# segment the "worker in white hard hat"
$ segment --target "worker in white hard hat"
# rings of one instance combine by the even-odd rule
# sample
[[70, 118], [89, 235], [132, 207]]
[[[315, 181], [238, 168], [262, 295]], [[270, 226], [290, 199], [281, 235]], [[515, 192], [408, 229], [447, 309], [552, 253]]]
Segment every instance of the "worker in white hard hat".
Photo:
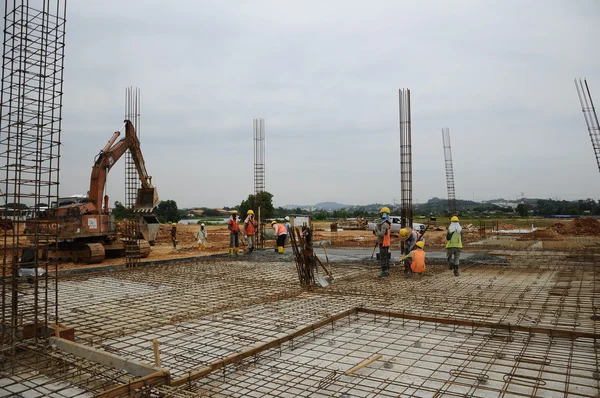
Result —
[[198, 249], [202, 250], [206, 248], [207, 236], [208, 236], [207, 231], [205, 228], [205, 224], [203, 222], [200, 226], [200, 228], [197, 233]]
[[391, 232], [390, 209], [387, 207], [382, 207], [379, 213], [381, 217], [380, 223], [379, 221], [372, 232], [377, 236], [377, 242], [379, 245], [379, 252], [381, 264], [381, 272], [378, 278], [384, 278], [389, 276], [389, 257], [390, 259], [389, 249], [391, 241]]
[[244, 222], [244, 230], [246, 238], [248, 245], [248, 254], [252, 253], [254, 249], [255, 225], [254, 212], [251, 208], [247, 212], [247, 216]]
[[286, 243], [289, 243], [290, 239], [290, 230], [291, 226], [290, 224], [290, 220], [289, 216], [285, 216], [284, 219], [285, 222], [284, 225], [286, 229], [287, 234], [286, 237]]
[[285, 225], [278, 223], [274, 219], [271, 223], [274, 233], [276, 237], [276, 245], [275, 252], [282, 253], [284, 253], [285, 242], [287, 234], [286, 230]]
[[462, 228], [459, 222], [459, 218], [456, 216], [452, 216], [450, 225], [446, 236], [447, 244], [446, 243], [448, 265], [450, 270], [454, 270], [454, 275], [459, 277], [459, 269], [458, 271], [461, 250], [463, 246], [462, 243]]

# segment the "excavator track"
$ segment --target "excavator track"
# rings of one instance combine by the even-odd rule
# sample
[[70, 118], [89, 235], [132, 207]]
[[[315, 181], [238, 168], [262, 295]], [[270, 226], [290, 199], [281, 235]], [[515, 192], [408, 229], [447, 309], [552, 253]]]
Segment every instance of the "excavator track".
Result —
[[79, 261], [81, 261], [89, 264], [94, 263], [100, 263], [104, 260], [105, 256], [105, 251], [104, 246], [100, 243], [89, 243], [84, 245], [84, 246], [79, 252]]

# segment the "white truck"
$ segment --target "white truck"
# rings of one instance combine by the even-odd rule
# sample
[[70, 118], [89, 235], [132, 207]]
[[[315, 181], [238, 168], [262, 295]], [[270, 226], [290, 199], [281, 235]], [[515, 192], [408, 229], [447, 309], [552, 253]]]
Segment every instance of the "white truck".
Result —
[[[401, 216], [390, 216], [391, 226], [391, 233], [399, 233], [401, 226]], [[426, 228], [425, 224], [419, 223], [413, 223], [412, 229], [422, 233]], [[367, 223], [367, 230], [372, 231], [380, 220], [375, 221]]]

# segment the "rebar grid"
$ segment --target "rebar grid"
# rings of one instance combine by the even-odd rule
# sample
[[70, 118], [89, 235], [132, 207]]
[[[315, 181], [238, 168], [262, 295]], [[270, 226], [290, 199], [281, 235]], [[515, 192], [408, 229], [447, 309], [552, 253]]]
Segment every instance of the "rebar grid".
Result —
[[452, 158], [452, 154], [450, 136], [449, 128], [443, 128], [442, 130], [443, 146], [444, 150], [445, 168], [447, 186], [448, 198], [448, 210], [451, 216], [456, 214], [456, 200], [454, 178]]
[[[56, 279], [49, 277], [48, 271], [56, 271], [56, 260], [40, 260], [37, 254], [41, 246], [56, 244], [58, 229], [58, 217], [48, 217], [45, 211], [59, 201], [59, 171], [63, 74], [66, 9], [64, 2], [48, 0], [16, 1], [5, 1], [2, 82], [0, 98], [0, 204], [4, 209], [0, 214], [3, 245], [1, 287], [2, 312], [0, 322], [0, 347], [5, 357], [16, 355], [16, 344], [23, 339], [44, 337], [39, 326], [48, 324], [50, 315], [56, 317], [57, 305], [51, 305], [50, 288], [56, 288]], [[37, 219], [24, 224], [25, 219]], [[20, 275], [28, 275], [27, 282]], [[30, 332], [25, 332], [26, 327], [31, 327]]]
[[[170, 265], [158, 267], [139, 268], [134, 271], [113, 272], [91, 277], [83, 276], [64, 278], [59, 287], [60, 317], [61, 322], [75, 328], [79, 339], [87, 344], [98, 345], [107, 339], [129, 335], [153, 328], [199, 318], [205, 315], [258, 303], [265, 303], [296, 296], [302, 292], [295, 277], [293, 264], [272, 262], [262, 264], [240, 261], [212, 261], [176, 266]], [[357, 274], [359, 270], [349, 270], [339, 275]]]
[[[274, 261], [242, 261], [214, 259], [197, 263], [132, 269], [98, 275], [71, 277], [60, 282], [60, 322], [76, 328], [79, 341], [134, 362], [153, 363], [153, 338], [159, 341], [161, 366], [170, 370], [176, 380], [222, 360], [294, 335], [274, 353], [263, 351], [179, 387], [158, 387], [153, 393], [171, 397], [222, 394], [229, 396], [365, 395], [464, 396], [552, 396], [556, 395], [593, 396], [598, 393], [597, 341], [580, 336], [597, 336], [599, 272], [594, 253], [546, 253], [507, 251], [499, 263], [494, 256], [479, 256], [462, 267], [459, 279], [442, 266], [430, 264], [425, 275], [404, 279], [400, 270], [392, 268], [392, 276], [386, 281], [377, 280], [376, 263], [333, 264], [336, 281], [326, 289], [303, 289], [298, 286], [293, 263]], [[383, 359], [348, 377], [340, 372], [382, 351]], [[359, 307], [359, 316], [350, 316], [324, 327], [311, 327], [322, 320]], [[302, 337], [296, 333], [306, 327], [311, 330]], [[368, 369], [393, 373], [363, 373]], [[505, 357], [492, 357], [500, 349]], [[542, 358], [540, 363], [532, 363], [532, 358]], [[343, 351], [329, 353], [339, 346]], [[364, 329], [372, 323], [376, 329]], [[408, 357], [416, 361], [404, 364]], [[418, 340], [420, 347], [410, 345]]]
[[[226, 367], [195, 383], [183, 386], [179, 390], [163, 389], [168, 397], [185, 390], [201, 395], [220, 394], [233, 397], [294, 396], [309, 396], [395, 397], [400, 396], [433, 397], [441, 396], [472, 397], [504, 396], [519, 397], [542, 396], [546, 397], [563, 396], [596, 397], [599, 389], [597, 343], [590, 339], [569, 340], [517, 332], [500, 334], [489, 330], [383, 318], [359, 313], [323, 327], [288, 343]], [[349, 375], [344, 373], [374, 355], [382, 355], [379, 359]]]
[[21, 346], [16, 359], [18, 364], [14, 371], [8, 373], [4, 365], [0, 379], [0, 396], [13, 396], [33, 398], [40, 397], [93, 397], [94, 393], [98, 393], [117, 385], [125, 384], [134, 378], [120, 370], [100, 365], [92, 361], [66, 353], [49, 345], [31, 345]]

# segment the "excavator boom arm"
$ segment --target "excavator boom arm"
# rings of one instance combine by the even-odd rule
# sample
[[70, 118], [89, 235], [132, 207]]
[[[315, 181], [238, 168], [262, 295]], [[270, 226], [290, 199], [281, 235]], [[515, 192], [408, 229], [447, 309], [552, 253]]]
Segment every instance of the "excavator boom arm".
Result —
[[95, 204], [96, 208], [100, 211], [103, 199], [104, 189], [108, 173], [114, 165], [129, 148], [140, 179], [142, 188], [138, 192], [136, 207], [141, 210], [150, 211], [158, 204], [158, 196], [156, 190], [152, 185], [151, 180], [151, 176], [148, 175], [140, 148], [140, 143], [132, 123], [126, 119], [125, 124], [126, 133], [124, 138], [115, 143], [114, 142], [119, 135], [117, 131], [108, 143], [99, 154], [96, 158], [92, 171], [90, 185], [89, 200]]

